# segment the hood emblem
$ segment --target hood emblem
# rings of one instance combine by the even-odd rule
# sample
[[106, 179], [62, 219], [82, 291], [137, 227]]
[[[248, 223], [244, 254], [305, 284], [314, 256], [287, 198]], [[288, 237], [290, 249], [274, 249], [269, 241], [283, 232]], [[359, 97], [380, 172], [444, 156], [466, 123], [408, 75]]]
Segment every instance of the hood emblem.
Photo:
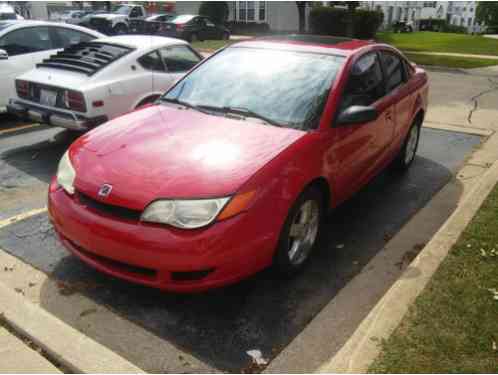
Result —
[[100, 188], [98, 192], [98, 196], [104, 198], [109, 196], [112, 190], [112, 185], [107, 184], [103, 184]]

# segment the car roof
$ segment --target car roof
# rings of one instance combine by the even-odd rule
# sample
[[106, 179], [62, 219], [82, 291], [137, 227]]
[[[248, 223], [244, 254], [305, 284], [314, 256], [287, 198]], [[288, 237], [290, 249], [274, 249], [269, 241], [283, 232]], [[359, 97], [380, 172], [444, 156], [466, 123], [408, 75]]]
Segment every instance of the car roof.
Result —
[[281, 35], [257, 38], [239, 42], [230, 46], [229, 48], [245, 47], [290, 50], [328, 54], [336, 55], [347, 56], [355, 52], [364, 47], [377, 44], [373, 41], [362, 40], [342, 37], [315, 35], [303, 35], [293, 34], [291, 35]]
[[158, 36], [144, 35], [122, 35], [118, 36], [114, 36], [96, 39], [95, 41], [104, 43], [108, 43], [131, 47], [138, 50], [152, 49], [163, 46], [168, 45], [189, 44], [185, 41], [180, 39]]
[[3, 31], [9, 31], [20, 28], [24, 27], [43, 26], [55, 26], [77, 30], [85, 33], [90, 34], [98, 38], [105, 36], [105, 35], [94, 30], [79, 26], [66, 23], [56, 22], [43, 21], [33, 20], [10, 20], [8, 21], [0, 21], [0, 25], [5, 23], [9, 23], [10, 27], [1, 30]]

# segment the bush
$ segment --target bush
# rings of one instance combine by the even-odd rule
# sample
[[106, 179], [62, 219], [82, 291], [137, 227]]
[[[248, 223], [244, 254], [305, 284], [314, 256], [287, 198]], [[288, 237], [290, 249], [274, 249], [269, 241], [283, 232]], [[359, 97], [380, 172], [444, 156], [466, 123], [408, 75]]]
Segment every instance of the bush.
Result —
[[270, 30], [268, 23], [248, 23], [237, 21], [231, 21], [226, 23], [226, 25], [230, 30], [232, 34], [261, 34], [268, 33]]
[[[352, 13], [346, 9], [318, 6], [311, 10], [309, 17], [311, 32], [314, 34], [322, 35], [345, 36], [351, 36], [362, 39], [370, 39], [374, 37], [383, 20], [383, 13], [378, 11], [361, 10], [361, 9], [356, 10]], [[349, 21], [352, 16], [352, 26], [350, 26]], [[351, 28], [351, 32], [347, 31]]]
[[223, 1], [202, 1], [199, 10], [199, 14], [206, 16], [211, 19], [214, 23], [219, 24], [223, 24], [226, 20], [228, 16], [229, 11], [227, 2]]
[[419, 22], [419, 30], [422, 31], [443, 31], [446, 26], [447, 28], [447, 24], [446, 20], [436, 19], [421, 19], [417, 22]]
[[466, 27], [462, 26], [453, 25], [449, 24], [450, 25], [445, 25], [442, 29], [443, 32], [454, 33], [467, 33], [468, 31]]

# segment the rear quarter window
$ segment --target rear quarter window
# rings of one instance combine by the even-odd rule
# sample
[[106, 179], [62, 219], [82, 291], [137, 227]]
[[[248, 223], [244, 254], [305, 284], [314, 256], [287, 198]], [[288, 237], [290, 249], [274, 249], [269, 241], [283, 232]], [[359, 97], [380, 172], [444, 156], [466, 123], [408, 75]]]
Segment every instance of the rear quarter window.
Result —
[[187, 46], [173, 46], [171, 47], [166, 47], [159, 50], [160, 55], [164, 64], [168, 72], [184, 72], [189, 70], [202, 60], [201, 58]]

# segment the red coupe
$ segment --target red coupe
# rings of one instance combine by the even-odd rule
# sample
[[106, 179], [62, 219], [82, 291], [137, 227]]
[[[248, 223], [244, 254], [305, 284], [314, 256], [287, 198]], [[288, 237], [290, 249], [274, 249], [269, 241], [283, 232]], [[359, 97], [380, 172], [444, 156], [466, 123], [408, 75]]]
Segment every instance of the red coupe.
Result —
[[411, 63], [398, 51], [390, 46], [371, 42], [329, 37], [293, 36], [245, 41], [227, 47], [200, 63], [154, 104], [118, 118], [85, 134], [72, 144], [62, 159], [49, 191], [49, 215], [62, 243], [74, 254], [95, 268], [121, 278], [166, 290], [186, 292], [203, 290], [235, 282], [271, 265], [284, 274], [293, 274], [303, 267], [311, 254], [320, 232], [322, 219], [327, 212], [351, 196], [387, 166], [400, 170], [406, 170], [413, 162], [427, 105], [428, 83], [426, 72]]

